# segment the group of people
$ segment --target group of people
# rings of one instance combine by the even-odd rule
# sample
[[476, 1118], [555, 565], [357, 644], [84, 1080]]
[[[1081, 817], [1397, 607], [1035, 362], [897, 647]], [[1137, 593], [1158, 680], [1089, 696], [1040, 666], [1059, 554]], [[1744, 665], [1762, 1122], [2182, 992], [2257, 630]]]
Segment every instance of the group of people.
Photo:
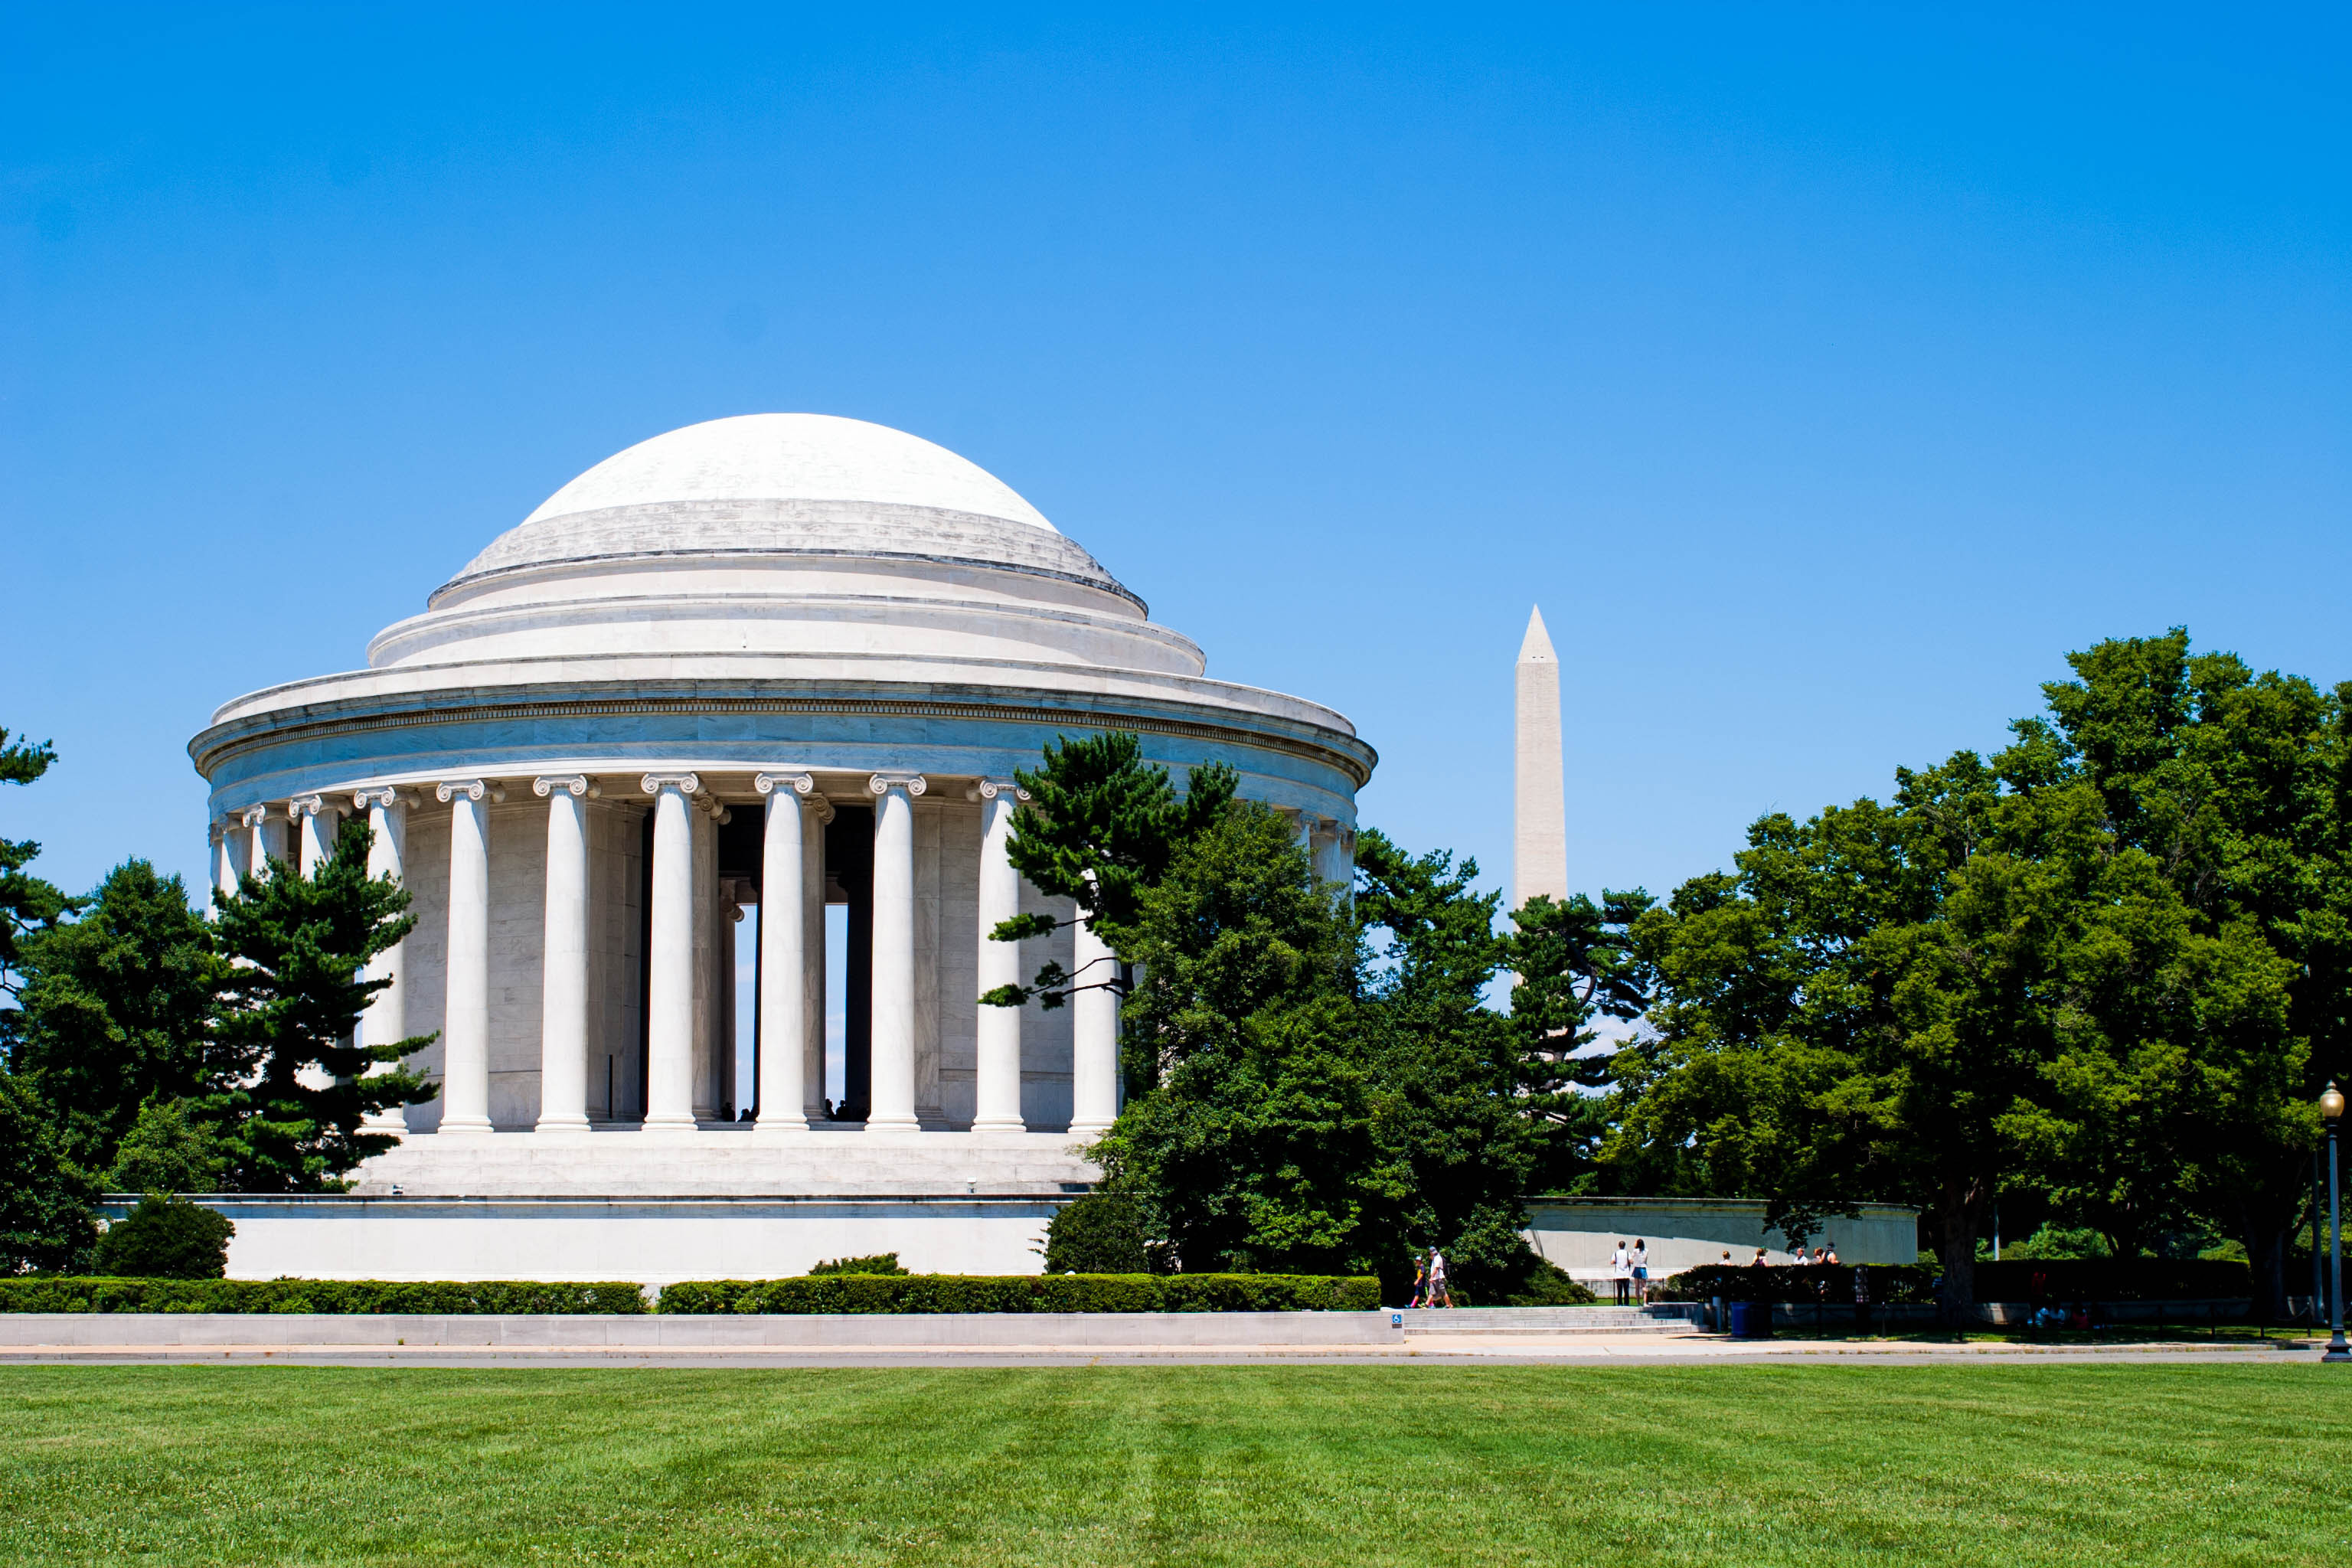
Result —
[[1622, 1239], [1619, 1241], [1611, 1261], [1616, 1305], [1646, 1305], [1649, 1279], [1649, 1262], [1645, 1239], [1636, 1238], [1630, 1248]]
[[1411, 1308], [1453, 1308], [1446, 1271], [1446, 1261], [1441, 1250], [1433, 1246], [1423, 1257], [1416, 1260], [1416, 1270]]

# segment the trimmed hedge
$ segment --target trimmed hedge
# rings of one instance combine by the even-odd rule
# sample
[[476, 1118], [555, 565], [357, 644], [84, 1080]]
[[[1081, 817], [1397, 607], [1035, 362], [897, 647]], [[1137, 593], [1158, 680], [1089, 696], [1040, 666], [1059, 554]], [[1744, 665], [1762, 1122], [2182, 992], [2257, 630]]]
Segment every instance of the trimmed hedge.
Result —
[[[1676, 1273], [1653, 1292], [1653, 1300], [1705, 1300], [1718, 1296], [1727, 1300], [1811, 1303], [1823, 1300], [1850, 1307], [1853, 1301], [1853, 1267], [1767, 1267], [1710, 1265]], [[1916, 1265], [1864, 1265], [1873, 1304], [1934, 1301], [1936, 1268]]]
[[768, 1314], [1370, 1310], [1381, 1307], [1379, 1281], [1373, 1278], [1222, 1274], [1163, 1276], [1063, 1274], [1012, 1277], [835, 1275], [751, 1281], [730, 1280], [681, 1282], [663, 1288], [656, 1310], [665, 1314], [764, 1313]]
[[298, 1279], [249, 1280], [124, 1278], [0, 1278], [0, 1312], [327, 1313], [331, 1314], [527, 1314], [568, 1313], [642, 1314], [649, 1310], [640, 1286], [633, 1282], [556, 1283], [518, 1281], [421, 1282]]
[[[2101, 1259], [1980, 1261], [1975, 1266], [1973, 1293], [1977, 1301], [2214, 1300], [2249, 1297], [2252, 1275], [2245, 1262], [2205, 1259], [2105, 1258]], [[1672, 1276], [1654, 1295], [1662, 1299], [1699, 1301], [1719, 1295], [1727, 1300], [1853, 1304], [1853, 1268], [1716, 1266], [1702, 1267]], [[1916, 1264], [1865, 1266], [1873, 1304], [1934, 1302], [1937, 1266]]]

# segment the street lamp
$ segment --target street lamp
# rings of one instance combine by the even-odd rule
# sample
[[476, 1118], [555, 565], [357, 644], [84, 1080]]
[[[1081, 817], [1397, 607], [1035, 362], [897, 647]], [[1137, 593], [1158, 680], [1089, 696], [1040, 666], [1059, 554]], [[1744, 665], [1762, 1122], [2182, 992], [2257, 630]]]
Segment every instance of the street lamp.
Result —
[[2324, 1363], [2352, 1362], [2352, 1345], [2347, 1345], [2343, 1327], [2340, 1215], [2338, 1212], [2338, 1180], [2336, 1145], [2336, 1130], [2346, 1107], [2346, 1099], [2331, 1079], [2320, 1098], [2319, 1108], [2326, 1131], [2330, 1247], [2330, 1298], [2331, 1340], [2322, 1357]]

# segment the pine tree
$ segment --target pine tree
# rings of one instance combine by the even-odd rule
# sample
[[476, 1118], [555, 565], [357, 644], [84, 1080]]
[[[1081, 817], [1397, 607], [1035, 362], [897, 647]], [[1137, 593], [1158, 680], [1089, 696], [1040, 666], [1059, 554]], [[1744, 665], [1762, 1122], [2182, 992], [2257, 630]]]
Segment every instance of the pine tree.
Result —
[[[13, 997], [18, 992], [19, 943], [29, 931], [52, 927], [74, 908], [74, 902], [49, 882], [26, 874], [24, 868], [40, 853], [37, 841], [0, 839], [0, 991]], [[56, 760], [51, 745], [10, 740], [7, 730], [0, 728], [0, 784], [28, 784], [40, 777]]]
[[[1040, 769], [1016, 772], [1016, 782], [1030, 798], [1015, 813], [1008, 856], [1015, 870], [1045, 895], [1070, 899], [1098, 936], [1123, 958], [1129, 958], [1142, 894], [1163, 878], [1184, 846], [1222, 817], [1238, 788], [1238, 775], [1229, 764], [1213, 763], [1189, 770], [1185, 795], [1178, 796], [1167, 768], [1143, 762], [1139, 739], [1129, 731], [1113, 731], [1048, 744]], [[1034, 996], [1046, 1010], [1059, 1007], [1076, 990], [1103, 988], [1126, 995], [1125, 983], [1116, 975], [1073, 976], [1049, 962], [1030, 986], [1002, 986], [979, 998], [987, 1005], [1018, 1007]], [[1034, 913], [1000, 922], [991, 940], [1017, 941], [1049, 935], [1066, 922]]]
[[213, 1091], [197, 1105], [200, 1116], [221, 1125], [230, 1151], [229, 1187], [244, 1191], [326, 1191], [365, 1158], [392, 1146], [394, 1138], [359, 1131], [363, 1117], [375, 1110], [426, 1101], [437, 1091], [403, 1060], [434, 1038], [425, 1035], [371, 1047], [353, 1044], [354, 1029], [370, 999], [391, 981], [361, 977], [369, 960], [400, 942], [413, 926], [408, 893], [389, 877], [371, 880], [365, 870], [372, 836], [364, 821], [345, 823], [331, 857], [308, 879], [278, 867], [269, 876], [247, 877], [217, 910], [217, 942], [234, 965], [226, 974], [215, 1026]]

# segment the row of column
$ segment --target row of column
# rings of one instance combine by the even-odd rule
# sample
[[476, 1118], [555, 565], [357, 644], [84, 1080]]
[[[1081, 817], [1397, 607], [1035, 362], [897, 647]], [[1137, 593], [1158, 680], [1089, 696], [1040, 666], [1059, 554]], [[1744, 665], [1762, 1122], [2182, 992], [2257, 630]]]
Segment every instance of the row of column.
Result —
[[[824, 932], [821, 829], [835, 813], [807, 771], [761, 772], [753, 785], [767, 803], [762, 846], [758, 1127], [764, 1132], [803, 1131], [822, 1100]], [[694, 875], [691, 813], [708, 806], [697, 773], [643, 774], [653, 816], [646, 994], [647, 1057], [646, 1131], [692, 1131], [694, 1117]], [[548, 801], [540, 1131], [587, 1129], [590, 917], [586, 799], [596, 791], [585, 774], [536, 777], [532, 793]], [[870, 1133], [916, 1131], [916, 929], [913, 803], [930, 784], [920, 773], [873, 773], [866, 783], [874, 805]], [[439, 781], [433, 796], [450, 809], [441, 1133], [462, 1136], [488, 1133], [489, 898], [487, 804], [505, 798], [492, 780]], [[966, 795], [982, 805], [977, 902], [979, 991], [1023, 979], [1020, 944], [990, 941], [988, 932], [1019, 912], [1020, 880], [1008, 858], [1013, 813], [1022, 795], [1009, 780], [980, 779]], [[287, 828], [299, 824], [299, 870], [308, 876], [331, 850], [340, 807], [317, 795], [291, 801], [285, 816], [257, 805], [234, 819], [246, 841], [225, 830], [215, 837], [219, 886], [235, 889], [239, 847], [257, 876], [286, 859]], [[1093, 1137], [1108, 1129], [1118, 1111], [1118, 996], [1099, 987], [1073, 997], [1072, 1135]], [[975, 1131], [1021, 1131], [1021, 1010], [976, 1005]], [[371, 875], [403, 875], [408, 796], [391, 785], [362, 789], [350, 797], [373, 827]], [[399, 949], [375, 959], [370, 975], [393, 980], [361, 1021], [364, 1041], [389, 1044], [406, 1033]], [[1074, 971], [1083, 984], [1108, 979], [1117, 960], [1086, 924], [1076, 928]], [[396, 1112], [373, 1130], [398, 1131]]]

